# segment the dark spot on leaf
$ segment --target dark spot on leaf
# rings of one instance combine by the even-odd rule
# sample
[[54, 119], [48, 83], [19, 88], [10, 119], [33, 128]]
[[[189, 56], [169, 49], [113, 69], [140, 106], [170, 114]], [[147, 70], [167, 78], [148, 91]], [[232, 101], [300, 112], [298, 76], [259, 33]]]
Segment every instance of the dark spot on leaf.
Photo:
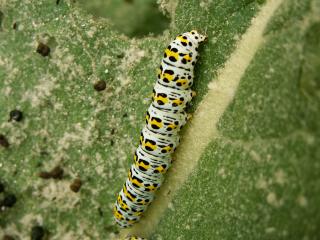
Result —
[[102, 209], [101, 208], [100, 206], [98, 209], [99, 216], [100, 215], [102, 218], [104, 214]]
[[2, 239], [3, 240], [15, 240], [14, 237], [13, 237], [9, 235], [4, 235]]
[[2, 24], [4, 16], [4, 15], [0, 10], [0, 32], [2, 29]]
[[38, 46], [36, 52], [37, 50], [37, 54], [38, 53], [44, 57], [48, 56], [50, 53], [50, 47], [47, 45], [41, 42], [39, 42]]
[[51, 178], [51, 174], [49, 172], [43, 171], [41, 173], [40, 171], [38, 175], [40, 178], [47, 179]]
[[82, 183], [81, 179], [77, 178], [72, 182], [71, 186], [70, 184], [70, 189], [74, 192], [79, 192], [80, 189], [82, 185]]
[[18, 26], [17, 22], [14, 22], [12, 28], [15, 30], [17, 30]]
[[4, 135], [0, 134], [0, 146], [4, 146], [2, 147], [7, 148], [9, 147], [9, 143], [7, 139]]
[[[41, 156], [47, 156], [50, 154], [45, 150], [41, 150], [40, 153]], [[40, 164], [40, 166], [41, 166], [41, 165]]]
[[53, 168], [50, 172], [51, 177], [55, 179], [61, 179], [63, 177], [64, 171], [60, 166], [57, 166]]
[[14, 237], [11, 236], [6, 234], [6, 235], [3, 236], [2, 240], [15, 240]]
[[4, 184], [1, 182], [0, 183], [0, 193], [4, 192], [5, 188]]
[[2, 206], [9, 207], [9, 208], [14, 206], [17, 200], [15, 195], [13, 194], [9, 194], [5, 196], [1, 204], [0, 205]]
[[94, 89], [97, 91], [102, 91], [106, 89], [106, 82], [104, 80], [100, 80], [94, 84]]
[[33, 226], [31, 230], [31, 240], [40, 240], [44, 239], [45, 231], [43, 227], [41, 226]]
[[122, 58], [126, 55], [122, 52], [120, 54], [119, 52], [116, 56], [116, 57], [121, 59]]
[[12, 121], [13, 120], [18, 122], [22, 120], [23, 118], [23, 114], [20, 110], [14, 109], [16, 110], [12, 110], [9, 115], [10, 116], [9, 121]]

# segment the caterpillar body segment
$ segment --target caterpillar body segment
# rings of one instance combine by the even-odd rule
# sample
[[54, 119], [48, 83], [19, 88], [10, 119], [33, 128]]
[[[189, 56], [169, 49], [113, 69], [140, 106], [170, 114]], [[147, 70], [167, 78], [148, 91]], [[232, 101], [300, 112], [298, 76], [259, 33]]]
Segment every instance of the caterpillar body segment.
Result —
[[157, 158], [152, 155], [145, 152], [139, 147], [136, 151], [134, 157], [134, 164], [136, 168], [147, 175], [155, 176], [162, 175], [167, 171], [171, 164], [171, 157], [170, 155], [168, 159], [162, 158], [162, 159]]
[[184, 90], [188, 89], [192, 86], [193, 82], [193, 71], [182, 69], [184, 68], [178, 68], [174, 66], [166, 64], [165, 62], [162, 62], [158, 70], [157, 79], [157, 83], [172, 88]]
[[170, 88], [164, 85], [157, 83], [156, 83], [154, 87], [153, 92], [152, 102], [154, 106], [160, 109], [170, 110], [172, 111], [177, 110], [177, 112], [184, 112], [187, 105], [191, 100], [193, 95], [192, 90], [190, 89], [181, 90], [181, 89]]
[[166, 134], [168, 135], [173, 134], [177, 134], [186, 123], [187, 121], [187, 115], [185, 112], [181, 112], [173, 113], [172, 111], [155, 107], [152, 103], [147, 111], [146, 118], [146, 125], [148, 129], [154, 132], [161, 134]]
[[177, 135], [173, 135], [159, 134], [154, 132], [150, 130], [145, 126], [142, 131], [140, 137], [140, 145], [143, 150], [148, 153], [152, 155], [166, 157], [172, 153], [173, 153], [177, 146], [179, 142], [179, 136]]

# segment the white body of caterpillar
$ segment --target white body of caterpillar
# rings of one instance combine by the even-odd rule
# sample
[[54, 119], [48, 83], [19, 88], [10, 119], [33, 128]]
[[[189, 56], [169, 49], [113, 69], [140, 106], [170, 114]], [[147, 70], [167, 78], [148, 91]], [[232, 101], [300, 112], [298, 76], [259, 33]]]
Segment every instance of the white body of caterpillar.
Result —
[[191, 100], [195, 93], [191, 89], [193, 82], [195, 64], [198, 58], [198, 45], [207, 38], [196, 31], [192, 30], [176, 37], [169, 45], [166, 49], [158, 71], [157, 80], [153, 90], [152, 102], [147, 111], [146, 118], [146, 124], [141, 133], [139, 146], [136, 151], [134, 157], [134, 162], [129, 171], [128, 177], [122, 189], [118, 195], [117, 200], [113, 209], [114, 218], [120, 227], [128, 227], [132, 225], [140, 219], [142, 214], [153, 200], [155, 192], [161, 185], [164, 179], [164, 175], [170, 166], [171, 162], [171, 155], [175, 150], [179, 143], [179, 132], [187, 120], [186, 106]]

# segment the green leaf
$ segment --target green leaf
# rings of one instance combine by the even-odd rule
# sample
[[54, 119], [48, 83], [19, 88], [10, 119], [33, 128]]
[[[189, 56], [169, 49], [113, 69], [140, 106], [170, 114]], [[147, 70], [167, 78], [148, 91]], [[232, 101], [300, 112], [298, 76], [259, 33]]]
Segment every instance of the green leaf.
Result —
[[[248, 0], [156, 1], [110, 1], [104, 5], [102, 1], [83, 2], [45, 0], [29, 1], [8, 0], [0, 2], [0, 132], [9, 140], [9, 148], [0, 147], [0, 182], [4, 183], [7, 192], [0, 194], [0, 200], [8, 193], [15, 193], [18, 202], [10, 209], [3, 209], [0, 214], [0, 233], [14, 236], [18, 239], [28, 238], [34, 225], [43, 225], [52, 239], [110, 239], [117, 236], [118, 229], [114, 225], [111, 210], [115, 197], [125, 180], [144, 122], [144, 114], [149, 104], [143, 100], [149, 96], [156, 78], [155, 71], [160, 62], [163, 50], [176, 34], [195, 29], [208, 35], [208, 41], [200, 49], [201, 57], [196, 67], [195, 88], [197, 95], [188, 111], [194, 112], [193, 118], [182, 133], [182, 142], [175, 156], [175, 161], [157, 198], [140, 223], [130, 230], [121, 231], [119, 235], [134, 234], [156, 239], [316, 239], [320, 221], [319, 135], [320, 103], [320, 6], [317, 0], [278, 0], [258, 1]], [[49, 171], [59, 164], [64, 170], [63, 179], [43, 179], [38, 176], [41, 171]], [[12, 109], [22, 110], [24, 117], [21, 122], [8, 121]], [[82, 186], [77, 194], [68, 188], [75, 178], [81, 178]], [[50, 48], [49, 55], [37, 53], [40, 42]], [[102, 80], [106, 82], [106, 89], [98, 93], [93, 85]], [[168, 27], [168, 15], [172, 21]]]

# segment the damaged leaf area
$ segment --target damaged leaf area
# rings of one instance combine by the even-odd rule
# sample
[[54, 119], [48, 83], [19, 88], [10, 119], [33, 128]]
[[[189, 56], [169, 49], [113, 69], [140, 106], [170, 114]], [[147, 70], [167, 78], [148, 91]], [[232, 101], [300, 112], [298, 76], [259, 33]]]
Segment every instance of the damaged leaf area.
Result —
[[[262, 239], [284, 238], [316, 239], [320, 221], [319, 135], [320, 73], [320, 5], [317, 0], [247, 0], [235, 1], [205, 0], [111, 1], [103, 6], [103, 1], [94, 0], [91, 5], [85, 1], [63, 0], [46, 0], [32, 1], [0, 0], [0, 185], [4, 188], [0, 192], [0, 237], [7, 235], [17, 239], [29, 239], [36, 226], [42, 226], [49, 239], [116, 239], [120, 235], [135, 234], [153, 239]], [[113, 221], [112, 208], [116, 195], [124, 182], [144, 123], [144, 115], [149, 103], [146, 99], [150, 96], [164, 48], [176, 34], [195, 29], [208, 35], [208, 40], [199, 50], [201, 56], [195, 71], [194, 90], [198, 93], [188, 110], [194, 117], [182, 133], [182, 142], [175, 156], [176, 160], [157, 198], [142, 220], [144, 228], [138, 226], [126, 232], [120, 231]], [[131, 21], [131, 13], [140, 17], [138, 22]], [[210, 132], [206, 138], [196, 132]], [[209, 119], [200, 125], [202, 119]], [[186, 155], [198, 157], [189, 159]]]

